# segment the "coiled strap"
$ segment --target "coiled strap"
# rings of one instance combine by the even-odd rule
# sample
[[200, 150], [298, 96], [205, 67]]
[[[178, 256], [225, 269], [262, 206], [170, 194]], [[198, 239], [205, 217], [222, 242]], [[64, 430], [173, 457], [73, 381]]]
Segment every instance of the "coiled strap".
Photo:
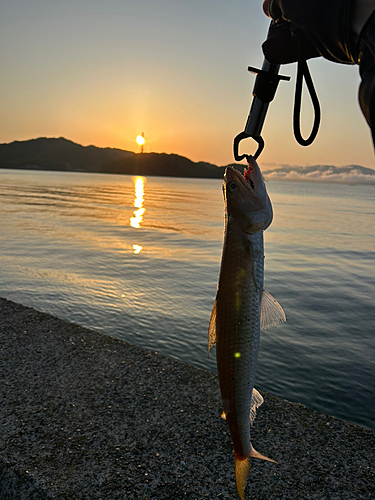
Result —
[[[320, 105], [313, 83], [306, 60], [300, 60], [298, 63], [295, 96], [293, 119], [293, 126], [295, 138], [300, 145], [305, 146], [312, 144], [316, 137], [319, 128], [321, 116]], [[314, 110], [314, 122], [310, 135], [306, 140], [302, 137], [300, 124], [302, 92], [303, 78], [305, 78], [307, 88], [309, 92]]]

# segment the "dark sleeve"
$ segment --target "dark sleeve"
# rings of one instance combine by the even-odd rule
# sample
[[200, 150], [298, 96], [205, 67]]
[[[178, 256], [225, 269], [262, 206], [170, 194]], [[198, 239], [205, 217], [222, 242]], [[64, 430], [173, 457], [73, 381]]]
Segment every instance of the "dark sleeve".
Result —
[[[358, 59], [356, 37], [351, 27], [351, 21], [353, 0], [272, 0], [270, 4], [270, 15], [276, 21], [289, 21], [291, 29], [295, 31], [297, 37], [301, 36], [303, 45], [308, 47], [309, 43], [316, 49], [317, 53], [327, 59], [336, 62], [347, 64], [358, 64]], [[307, 57], [315, 57], [310, 55]]]
[[374, 12], [367, 22], [362, 31], [359, 46], [359, 57], [360, 73], [362, 81], [359, 90], [359, 100], [362, 111], [371, 129], [374, 146], [375, 149], [375, 10]]

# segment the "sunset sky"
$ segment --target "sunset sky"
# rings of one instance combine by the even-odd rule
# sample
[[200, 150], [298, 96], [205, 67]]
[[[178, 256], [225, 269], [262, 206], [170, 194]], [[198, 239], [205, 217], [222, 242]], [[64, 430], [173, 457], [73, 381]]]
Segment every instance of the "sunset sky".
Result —
[[[80, 144], [140, 151], [135, 138], [144, 131], [146, 141], [145, 150], [181, 154], [195, 161], [206, 161], [221, 165], [232, 163], [232, 138], [243, 130], [250, 105], [254, 76], [247, 72], [248, 65], [261, 67], [263, 59], [261, 44], [266, 36], [269, 21], [263, 14], [261, 0], [87, 0], [2, 0], [0, 10], [0, 67], [1, 71], [0, 100], [0, 143], [43, 137], [64, 137]], [[259, 160], [260, 166], [333, 164], [338, 166], [352, 164], [374, 167], [374, 154], [369, 130], [357, 102], [359, 79], [358, 67], [339, 65], [323, 60], [310, 61], [310, 68], [322, 108], [322, 121], [319, 134], [313, 145], [305, 148], [295, 142], [292, 129], [292, 115], [295, 80], [295, 65], [282, 66], [281, 73], [292, 76], [292, 82], [281, 82], [275, 100], [271, 105], [263, 131], [266, 147]], [[307, 136], [312, 118], [308, 102], [305, 107], [304, 131]], [[246, 152], [254, 152], [256, 148], [249, 142]]]

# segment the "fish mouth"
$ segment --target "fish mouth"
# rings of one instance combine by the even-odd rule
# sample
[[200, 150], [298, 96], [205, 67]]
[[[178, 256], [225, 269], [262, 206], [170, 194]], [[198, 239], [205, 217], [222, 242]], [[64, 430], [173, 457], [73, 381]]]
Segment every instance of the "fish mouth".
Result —
[[226, 184], [234, 180], [238, 180], [248, 189], [255, 194], [257, 191], [257, 166], [256, 161], [249, 157], [248, 167], [244, 169], [244, 174], [242, 175], [238, 170], [231, 166], [227, 167], [225, 174], [225, 180]]

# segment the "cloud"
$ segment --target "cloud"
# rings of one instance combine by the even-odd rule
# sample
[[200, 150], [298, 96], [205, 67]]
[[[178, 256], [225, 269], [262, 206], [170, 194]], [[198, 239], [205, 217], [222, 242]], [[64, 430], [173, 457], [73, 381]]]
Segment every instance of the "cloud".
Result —
[[375, 185], [375, 170], [357, 165], [349, 165], [341, 167], [337, 167], [329, 165], [318, 165], [305, 167], [293, 166], [289, 166], [285, 165], [280, 168], [265, 171], [264, 176], [267, 181], [301, 181], [337, 183], [358, 184], [371, 184]]

